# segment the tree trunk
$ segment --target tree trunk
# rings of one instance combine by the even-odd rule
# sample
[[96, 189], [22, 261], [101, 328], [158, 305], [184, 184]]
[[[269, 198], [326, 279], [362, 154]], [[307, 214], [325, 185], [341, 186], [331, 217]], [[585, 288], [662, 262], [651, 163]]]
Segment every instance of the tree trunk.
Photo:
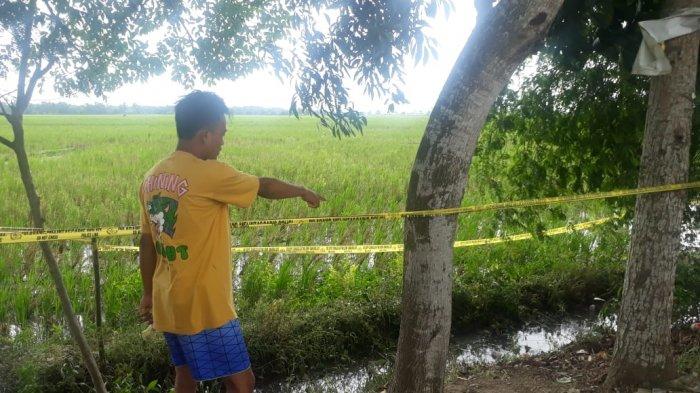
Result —
[[[71, 335], [78, 346], [97, 392], [106, 392], [106, 390], [100, 371], [76, 317], [66, 290], [57, 262], [51, 249], [47, 242], [39, 242], [40, 246], [56, 288]], [[16, 155], [23, 184], [27, 195], [34, 227], [43, 229], [44, 221], [40, 207], [40, 201], [35, 189], [24, 144], [24, 138], [23, 119], [21, 115], [14, 115], [11, 122], [15, 139], [12, 147]]]
[[[670, 342], [673, 295], [677, 258], [679, 253], [682, 216], [686, 201], [686, 191], [646, 195], [637, 197], [635, 212], [635, 224], [632, 230], [630, 250], [618, 319], [618, 332], [612, 361], [604, 387], [607, 392], [614, 388], [631, 389], [640, 385], [652, 384], [672, 378], [675, 371]], [[651, 78], [639, 179], [639, 187], [686, 182], [688, 178], [694, 93], [696, 81], [700, 32], [666, 41], [666, 52], [673, 66], [671, 74]], [[671, 0], [666, 3], [665, 14], [671, 14], [681, 8], [700, 5], [698, 0]]]
[[[501, 0], [495, 8], [489, 9], [479, 16], [477, 24], [449, 77], [433, 110], [415, 160], [408, 189], [407, 210], [423, 210], [456, 207], [461, 204], [467, 182], [469, 168], [483, 124], [493, 104], [515, 70], [534, 49], [544, 36], [564, 0]], [[456, 227], [456, 217], [450, 217], [406, 218], [404, 225], [404, 269], [401, 324], [394, 378], [390, 387], [391, 392], [442, 392], [451, 323], [452, 271], [453, 244]]]

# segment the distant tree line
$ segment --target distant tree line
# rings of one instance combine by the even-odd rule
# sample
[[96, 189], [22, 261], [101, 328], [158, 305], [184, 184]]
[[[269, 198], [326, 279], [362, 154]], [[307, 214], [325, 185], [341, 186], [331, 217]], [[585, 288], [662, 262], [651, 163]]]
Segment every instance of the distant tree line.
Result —
[[[125, 115], [148, 114], [173, 114], [173, 105], [164, 106], [124, 105], [107, 105], [98, 103], [94, 104], [75, 105], [63, 102], [56, 103], [46, 103], [30, 104], [27, 109], [26, 114], [83, 115]], [[233, 115], [288, 115], [290, 111], [280, 108], [276, 108], [255, 106], [231, 107]]]
[[[133, 104], [129, 105], [124, 104], [120, 105], [107, 105], [99, 103], [91, 104], [76, 105], [63, 102], [30, 104], [26, 110], [26, 114], [56, 115], [126, 115], [149, 114], [173, 114], [173, 106], [149, 106]], [[254, 106], [230, 107], [233, 115], [289, 115], [289, 110], [281, 108]], [[379, 109], [368, 111], [361, 111], [366, 115], [371, 115], [380, 116], [389, 114], [398, 115], [429, 115], [430, 111], [393, 112], [389, 113], [383, 109]], [[308, 114], [300, 110], [299, 114]]]

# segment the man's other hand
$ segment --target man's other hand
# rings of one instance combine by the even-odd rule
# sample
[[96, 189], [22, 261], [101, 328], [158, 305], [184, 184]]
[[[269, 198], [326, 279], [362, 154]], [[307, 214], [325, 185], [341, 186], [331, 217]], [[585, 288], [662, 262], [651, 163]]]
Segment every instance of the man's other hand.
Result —
[[143, 321], [147, 322], [151, 325], [153, 323], [152, 308], [152, 299], [151, 295], [144, 294], [141, 299], [139, 307], [139, 315]]
[[326, 200], [324, 198], [313, 191], [307, 189], [302, 193], [301, 197], [306, 203], [307, 201], [308, 206], [312, 208], [317, 208], [319, 207], [321, 202]]

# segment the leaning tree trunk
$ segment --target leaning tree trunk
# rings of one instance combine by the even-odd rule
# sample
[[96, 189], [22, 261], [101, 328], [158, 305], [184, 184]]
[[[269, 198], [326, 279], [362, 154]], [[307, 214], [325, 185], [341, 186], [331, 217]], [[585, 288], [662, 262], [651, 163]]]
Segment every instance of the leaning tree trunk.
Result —
[[[57, 262], [51, 249], [47, 242], [40, 242], [40, 246], [58, 294], [71, 335], [78, 346], [97, 392], [107, 392], [99, 369], [85, 337], [78, 322], [65, 287]], [[11, 146], [16, 155], [21, 176], [30, 207], [30, 212], [34, 227], [43, 229], [44, 221], [40, 207], [40, 201], [34, 185], [24, 144], [24, 137], [23, 120], [21, 115], [13, 115], [11, 122], [14, 136], [14, 140]]]
[[[612, 361], [604, 387], [607, 392], [614, 388], [631, 389], [636, 386], [658, 382], [671, 378], [675, 371], [670, 342], [673, 295], [677, 259], [680, 248], [680, 233], [686, 194], [683, 190], [677, 192], [639, 196], [636, 202], [634, 225], [631, 236], [631, 245], [618, 319], [618, 332]], [[666, 52], [672, 64], [672, 73], [651, 79], [639, 178], [639, 187], [686, 182], [688, 178], [692, 115], [697, 69], [700, 32], [666, 41]], [[700, 6], [699, 0], [668, 0], [664, 13], [671, 14], [685, 6]]]
[[[515, 70], [534, 49], [546, 33], [564, 0], [501, 0], [496, 6], [479, 16], [477, 24], [450, 75], [433, 110], [417, 153], [408, 188], [407, 210], [422, 210], [455, 207], [460, 205], [464, 194], [470, 165], [483, 124], [493, 104]], [[452, 269], [453, 246], [456, 227], [456, 217], [450, 217], [408, 218], [404, 224], [404, 269], [401, 324], [394, 378], [390, 388], [392, 392], [442, 392], [451, 323]]]

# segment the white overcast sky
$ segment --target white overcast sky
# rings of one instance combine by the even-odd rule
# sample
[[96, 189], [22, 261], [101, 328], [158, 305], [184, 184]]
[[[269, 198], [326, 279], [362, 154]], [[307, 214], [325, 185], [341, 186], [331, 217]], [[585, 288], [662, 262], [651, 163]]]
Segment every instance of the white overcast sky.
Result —
[[[423, 112], [431, 110], [451, 69], [475, 24], [476, 12], [473, 7], [473, 1], [453, 0], [454, 10], [446, 19], [442, 11], [431, 23], [431, 29], [427, 32], [437, 39], [438, 59], [431, 59], [428, 63], [415, 66], [412, 58], [406, 61], [404, 92], [410, 103], [396, 107], [396, 112]], [[172, 80], [167, 72], [142, 83], [126, 85], [107, 95], [105, 100], [92, 96], [81, 95], [70, 97], [63, 97], [50, 89], [51, 81], [47, 80], [42, 89], [35, 92], [32, 102], [68, 102], [73, 104], [102, 103], [113, 105], [129, 104], [152, 105], [171, 105], [188, 90]], [[213, 91], [224, 98], [228, 106], [258, 106], [288, 108], [293, 92], [292, 86], [282, 82], [269, 71], [260, 71], [236, 81], [222, 81], [212, 86], [202, 85], [194, 87]], [[351, 97], [357, 109], [364, 111], [387, 111], [382, 99], [374, 102], [362, 94], [360, 89], [351, 90]], [[2, 91], [11, 90], [16, 86], [16, 77], [1, 81], [0, 86]]]

